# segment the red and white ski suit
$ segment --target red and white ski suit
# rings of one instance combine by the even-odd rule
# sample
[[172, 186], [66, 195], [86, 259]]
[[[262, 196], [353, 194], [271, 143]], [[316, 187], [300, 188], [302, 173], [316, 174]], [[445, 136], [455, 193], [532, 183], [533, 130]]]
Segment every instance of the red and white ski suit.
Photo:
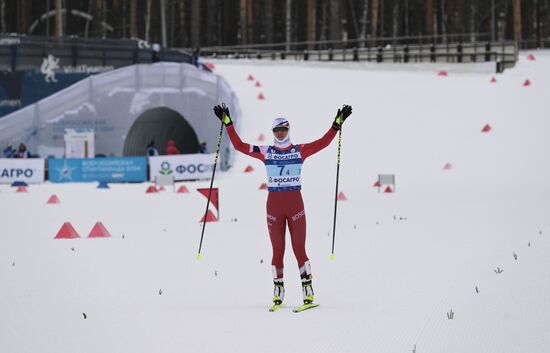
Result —
[[[301, 183], [290, 190], [281, 190], [275, 191], [270, 188], [267, 201], [267, 223], [273, 251], [272, 263], [274, 279], [283, 279], [283, 260], [285, 249], [285, 236], [287, 222], [289, 227], [293, 251], [297, 260], [301, 275], [310, 274], [309, 261], [305, 248], [306, 236], [306, 219], [301, 191]], [[330, 127], [323, 137], [311, 143], [292, 145], [283, 149], [272, 146], [259, 146], [251, 145], [242, 141], [235, 130], [234, 125], [227, 126], [227, 131], [234, 148], [242, 153], [260, 160], [267, 165], [266, 158], [270, 158], [270, 152], [300, 151], [301, 159], [299, 166], [310, 156], [318, 152], [329, 145], [338, 131]]]

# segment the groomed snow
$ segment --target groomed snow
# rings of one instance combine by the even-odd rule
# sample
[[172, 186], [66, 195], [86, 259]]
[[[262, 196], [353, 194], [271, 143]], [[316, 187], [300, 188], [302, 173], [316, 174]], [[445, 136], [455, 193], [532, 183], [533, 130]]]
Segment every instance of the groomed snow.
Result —
[[[447, 65], [383, 66], [345, 64], [317, 65], [263, 61], [215, 61], [216, 71], [226, 77], [239, 96], [243, 115], [238, 127], [243, 140], [257, 144], [260, 133], [265, 135], [269, 144], [271, 120], [282, 115], [290, 120], [292, 141], [299, 143], [317, 139], [329, 128], [338, 106], [353, 104], [353, 114], [344, 125], [339, 187], [348, 199], [339, 203], [335, 261], [330, 261], [337, 139], [326, 149], [307, 160], [303, 170], [303, 189], [308, 225], [308, 251], [314, 275], [314, 287], [319, 308], [295, 315], [290, 309], [302, 301], [298, 272], [290, 247], [285, 258], [286, 307], [273, 314], [267, 311], [272, 296], [271, 251], [265, 220], [266, 191], [257, 190], [266, 177], [262, 163], [239, 154], [231, 171], [216, 174], [215, 186], [220, 188], [220, 223], [207, 223], [201, 261], [196, 260], [206, 199], [194, 189], [210, 185], [206, 182], [185, 183], [192, 193], [145, 194], [146, 184], [112, 184], [109, 190], [96, 189], [96, 184], [33, 184], [25, 194], [3, 185], [0, 189], [0, 352], [35, 353], [237, 352], [241, 353], [320, 352], [401, 352], [432, 353], [495, 352], [503, 353], [548, 352], [550, 345], [550, 118], [547, 99], [550, 91], [550, 52], [535, 52], [536, 61], [528, 61], [522, 52], [517, 67], [495, 76], [486, 65], [472, 67]], [[380, 173], [396, 174], [396, 193], [380, 193], [372, 186]], [[65, 221], [70, 221], [83, 238], [71, 240], [52, 239]], [[101, 221], [113, 236], [107, 239], [85, 239], [96, 221]], [[53, 193], [62, 201], [58, 206], [45, 204]], [[251, 74], [262, 84], [261, 88], [246, 79]], [[448, 70], [448, 78], [436, 75], [440, 69]], [[487, 123], [493, 128], [488, 134], [480, 131]], [[255, 172], [242, 173], [249, 164]], [[533, 85], [522, 87], [527, 78]], [[261, 91], [267, 99], [256, 99]], [[450, 162], [453, 169], [442, 170]]]

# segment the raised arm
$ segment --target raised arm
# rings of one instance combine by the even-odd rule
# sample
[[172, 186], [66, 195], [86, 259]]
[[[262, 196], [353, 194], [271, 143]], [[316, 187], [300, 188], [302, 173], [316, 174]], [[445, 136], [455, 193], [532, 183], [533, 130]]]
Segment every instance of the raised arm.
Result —
[[264, 161], [264, 156], [261, 152], [258, 146], [251, 145], [242, 141], [238, 135], [233, 125], [226, 126], [227, 132], [233, 145], [235, 149], [242, 153], [252, 157]]
[[340, 130], [343, 123], [352, 112], [352, 108], [348, 105], [344, 105], [342, 109], [338, 109], [338, 111], [332, 126], [324, 135], [324, 136], [317, 140], [310, 143], [304, 144], [299, 145], [300, 150], [303, 160], [327, 147], [332, 141], [336, 135], [336, 133]]
[[222, 121], [226, 128], [226, 130], [235, 149], [242, 153], [258, 159], [263, 161], [264, 157], [260, 150], [259, 146], [254, 146], [243, 142], [238, 135], [233, 125], [230, 115], [228, 107], [224, 104], [218, 105], [213, 108], [215, 115]]

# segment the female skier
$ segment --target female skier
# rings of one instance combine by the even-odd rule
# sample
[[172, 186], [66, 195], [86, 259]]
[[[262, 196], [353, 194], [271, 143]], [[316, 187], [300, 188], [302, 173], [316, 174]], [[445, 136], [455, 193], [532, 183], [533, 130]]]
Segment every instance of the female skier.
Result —
[[292, 246], [298, 265], [301, 278], [304, 304], [309, 304], [313, 302], [314, 296], [310, 263], [305, 249], [306, 233], [306, 220], [303, 201], [301, 194], [301, 171], [303, 162], [310, 156], [327, 147], [334, 138], [345, 120], [352, 112], [352, 106], [345, 105], [338, 111], [332, 126], [322, 138], [310, 143], [295, 145], [291, 143], [289, 131], [290, 126], [288, 121], [284, 118], [278, 118], [273, 121], [272, 128], [274, 136], [274, 144], [269, 146], [259, 146], [243, 143], [232, 124], [228, 107], [223, 104], [214, 107], [214, 113], [224, 124], [234, 148], [242, 153], [261, 160], [266, 166], [268, 180], [267, 223], [273, 251], [272, 266], [274, 285], [274, 293], [273, 302], [275, 306], [282, 305], [285, 293], [283, 279], [283, 260], [285, 249], [285, 236], [287, 222], [290, 231]]

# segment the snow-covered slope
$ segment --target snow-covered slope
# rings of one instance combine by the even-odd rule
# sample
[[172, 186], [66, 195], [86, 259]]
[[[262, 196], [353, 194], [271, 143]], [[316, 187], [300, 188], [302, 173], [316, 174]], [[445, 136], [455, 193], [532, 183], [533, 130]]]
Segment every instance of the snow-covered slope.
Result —
[[[191, 194], [144, 194], [146, 185], [112, 185], [108, 191], [86, 184], [32, 186], [26, 195], [0, 185], [0, 352], [398, 352], [546, 352], [550, 346], [550, 157], [550, 121], [547, 101], [550, 90], [550, 52], [538, 52], [535, 61], [528, 61], [524, 52], [516, 68], [496, 77], [497, 83], [489, 83], [493, 74], [484, 66], [467, 69], [463, 66], [382, 67], [350, 64], [319, 65], [256, 61], [215, 62], [218, 72], [224, 75], [239, 95], [243, 115], [239, 128], [243, 140], [257, 144], [260, 133], [270, 139], [271, 119], [283, 115], [291, 121], [291, 137], [296, 144], [319, 138], [330, 126], [337, 109], [343, 104], [352, 104], [354, 113], [344, 125], [339, 187], [348, 200], [339, 202], [335, 260], [330, 262], [337, 140], [304, 164], [303, 189], [308, 225], [308, 250], [314, 274], [314, 288], [321, 307], [296, 315], [288, 309], [302, 301], [297, 267], [290, 247], [285, 258], [287, 306], [274, 314], [267, 311], [272, 292], [269, 239], [265, 222], [266, 191], [257, 190], [266, 177], [262, 164], [240, 154], [232, 171], [217, 174], [215, 184], [220, 190], [220, 222], [207, 224], [201, 261], [195, 260], [206, 199], [193, 189], [208, 186], [208, 182], [186, 183]], [[379, 174], [396, 174], [396, 193], [386, 194], [372, 187]], [[52, 240], [64, 221], [71, 221], [83, 239]], [[102, 221], [114, 237], [107, 239], [84, 239], [96, 221]], [[55, 192], [61, 200], [61, 205], [46, 205], [47, 198]], [[442, 67], [450, 72], [448, 78], [436, 75]], [[261, 84], [260, 88], [246, 78], [252, 74]], [[493, 128], [488, 134], [480, 131], [487, 123]], [[249, 164], [256, 170], [252, 173], [242, 173]], [[522, 87], [527, 78], [533, 85]], [[261, 91], [267, 99], [256, 99]], [[454, 168], [442, 170], [448, 162]]]

